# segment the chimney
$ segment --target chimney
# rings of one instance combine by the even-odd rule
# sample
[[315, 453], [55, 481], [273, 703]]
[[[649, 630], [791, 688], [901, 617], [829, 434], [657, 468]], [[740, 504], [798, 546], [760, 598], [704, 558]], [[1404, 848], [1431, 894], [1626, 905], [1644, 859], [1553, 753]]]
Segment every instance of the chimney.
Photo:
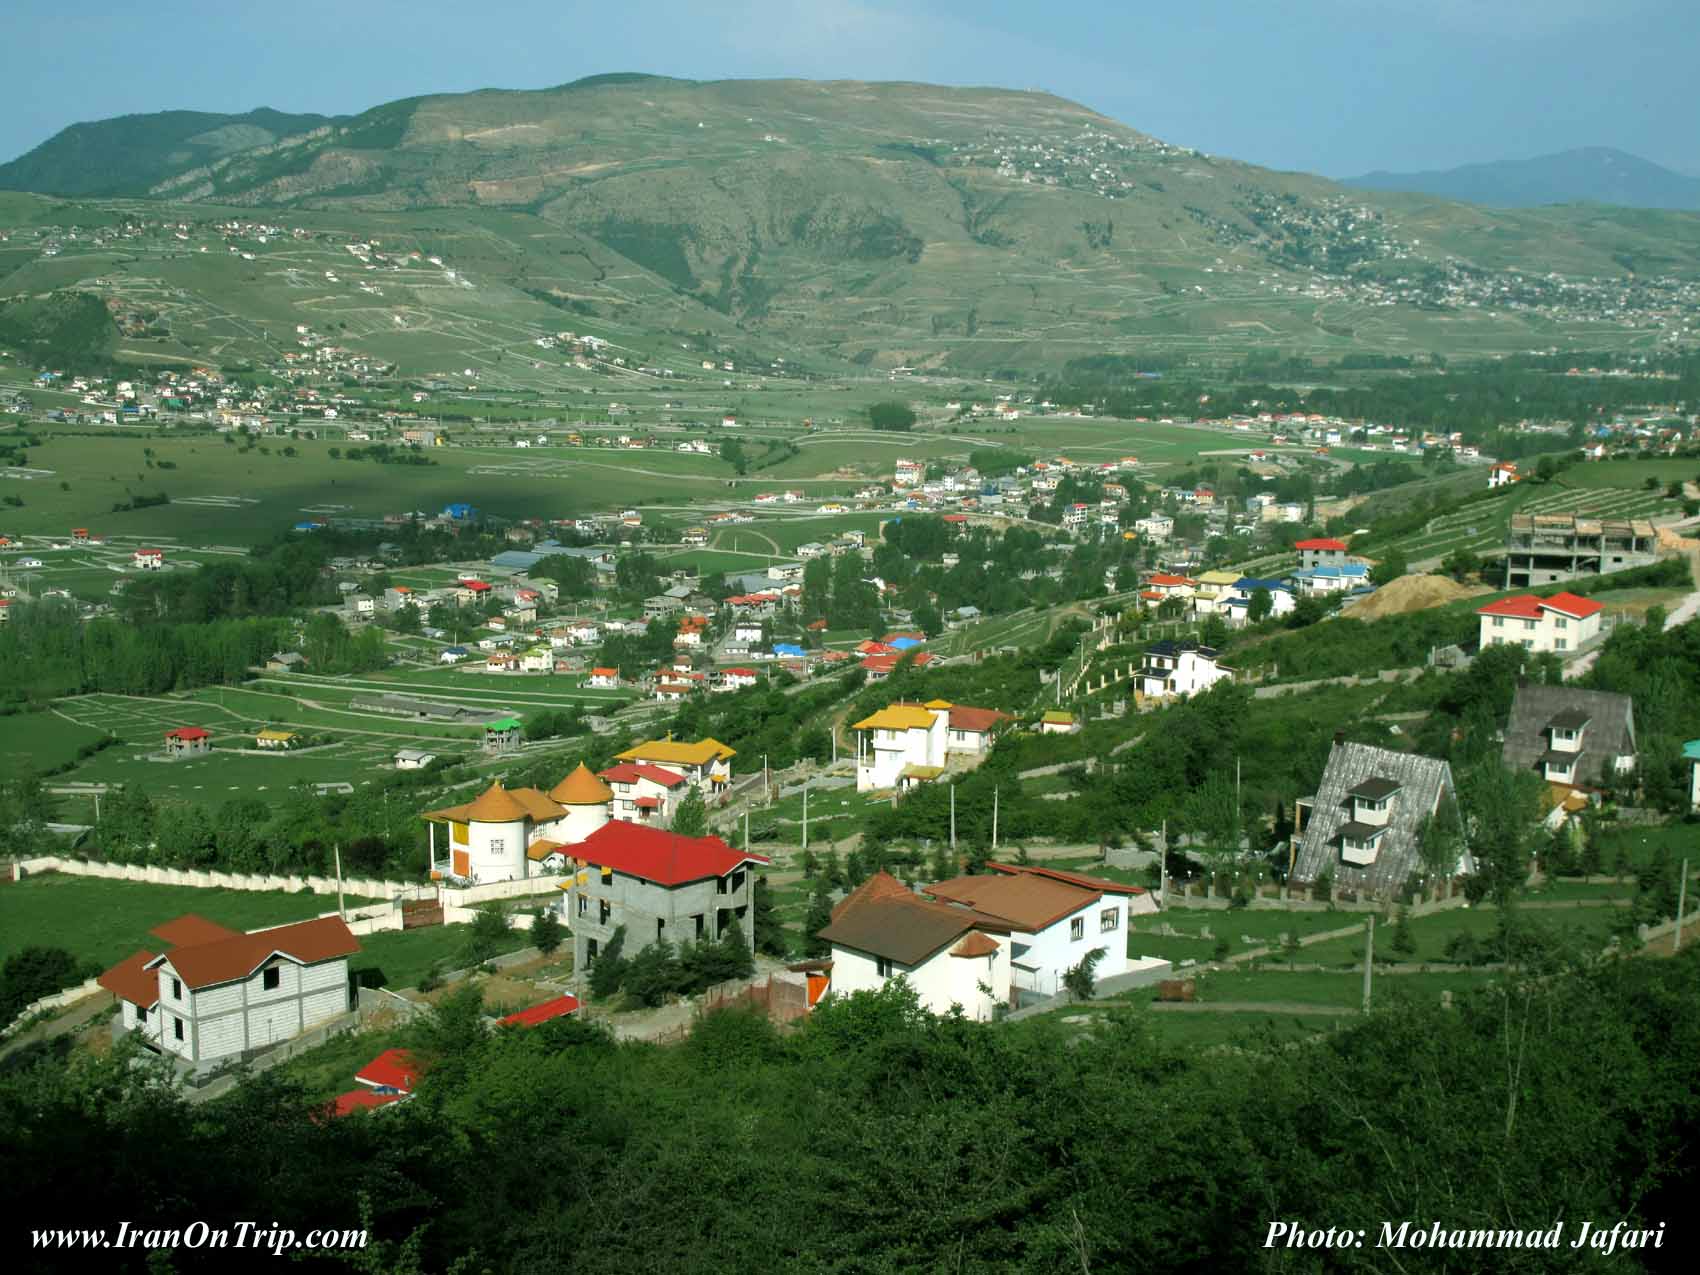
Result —
[[1336, 730], [1332, 744], [1336, 747], [1343, 745], [1345, 741], [1345, 735], [1343, 730]]

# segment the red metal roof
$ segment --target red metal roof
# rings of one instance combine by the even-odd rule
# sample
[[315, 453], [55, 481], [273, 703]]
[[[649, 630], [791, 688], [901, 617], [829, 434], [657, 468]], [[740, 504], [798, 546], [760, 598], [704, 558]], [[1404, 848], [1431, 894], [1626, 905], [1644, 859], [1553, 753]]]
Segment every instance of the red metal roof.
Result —
[[408, 1050], [393, 1048], [384, 1051], [355, 1074], [355, 1079], [361, 1083], [379, 1088], [393, 1089], [408, 1093], [412, 1092], [422, 1070]]
[[647, 779], [665, 788], [671, 789], [685, 782], [684, 778], [676, 772], [648, 763], [619, 763], [599, 773], [598, 777], [608, 782], [633, 783], [640, 779]]
[[1297, 542], [1294, 547], [1299, 550], [1336, 551], [1345, 551], [1348, 547], [1345, 542], [1330, 538], [1315, 538]]
[[660, 798], [646, 796], [636, 798], [634, 802], [635, 806], [642, 809], [657, 809], [660, 805]]
[[762, 856], [736, 851], [717, 836], [685, 837], [663, 830], [617, 820], [609, 822], [581, 842], [568, 848], [573, 856], [583, 861], [670, 887], [706, 878], [724, 876], [746, 863], [766, 865], [771, 861]]
[[358, 1089], [338, 1095], [330, 1106], [330, 1114], [334, 1117], [347, 1116], [357, 1110], [383, 1107], [405, 1099], [406, 1095], [378, 1093], [368, 1089]]
[[1531, 594], [1519, 595], [1498, 600], [1478, 609], [1478, 614], [1540, 620], [1545, 610], [1552, 610], [1571, 618], [1585, 618], [1603, 611], [1603, 604], [1564, 591], [1546, 598]]
[[508, 1015], [499, 1020], [499, 1024], [529, 1027], [574, 1013], [579, 1009], [580, 1002], [575, 996], [567, 994]]
[[210, 737], [210, 733], [204, 729], [192, 726], [172, 729], [165, 733], [165, 737], [169, 739], [174, 738], [186, 741], [198, 740]]
[[1171, 574], [1155, 574], [1147, 580], [1148, 585], [1174, 587], [1189, 585], [1193, 583], [1189, 577]]

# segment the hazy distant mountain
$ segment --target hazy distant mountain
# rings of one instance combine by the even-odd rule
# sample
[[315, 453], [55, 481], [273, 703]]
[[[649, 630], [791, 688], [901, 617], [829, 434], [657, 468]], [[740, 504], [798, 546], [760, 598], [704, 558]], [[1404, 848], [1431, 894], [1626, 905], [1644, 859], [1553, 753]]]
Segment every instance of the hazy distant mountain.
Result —
[[141, 114], [72, 125], [16, 160], [0, 166], [0, 189], [33, 191], [64, 196], [113, 195], [146, 195], [157, 182], [210, 164], [239, 152], [256, 152], [284, 138], [305, 135], [334, 121], [330, 117], [314, 114], [288, 114], [261, 107], [242, 115], [181, 110]]
[[1465, 165], [1448, 170], [1407, 173], [1380, 171], [1342, 180], [1345, 185], [1376, 190], [1421, 193], [1491, 206], [1528, 207], [1559, 203], [1591, 202], [1629, 207], [1700, 210], [1700, 178], [1687, 176], [1623, 151], [1606, 147], [1588, 147], [1527, 159]]

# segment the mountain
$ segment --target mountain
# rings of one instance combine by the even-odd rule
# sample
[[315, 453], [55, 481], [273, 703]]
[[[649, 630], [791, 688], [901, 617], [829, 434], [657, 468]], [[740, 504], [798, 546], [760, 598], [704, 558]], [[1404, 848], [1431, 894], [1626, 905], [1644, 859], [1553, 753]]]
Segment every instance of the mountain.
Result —
[[[619, 73], [536, 91], [493, 90], [402, 99], [350, 117], [195, 118], [151, 116], [78, 126], [0, 172], [0, 183], [74, 198], [0, 197], [0, 227], [36, 227], [0, 248], [0, 292], [36, 295], [80, 283], [136, 317], [133, 330], [173, 330], [172, 356], [260, 354], [278, 322], [318, 324], [334, 308], [339, 331], [407, 367], [441, 368], [450, 350], [512, 349], [516, 333], [595, 323], [657, 358], [702, 332], [760, 337], [739, 347], [851, 365], [973, 373], [1053, 368], [1075, 357], [1158, 351], [1220, 363], [1277, 350], [1326, 356], [1369, 349], [1420, 357], [1659, 341], [1700, 278], [1700, 216], [1591, 206], [1501, 211], [1407, 194], [1353, 191], [1306, 173], [1281, 173], [1171, 145], [1047, 92], [850, 81], [693, 81]], [[353, 240], [440, 260], [450, 276], [345, 279], [348, 256], [311, 247]], [[290, 245], [219, 228], [247, 220], [313, 234]], [[128, 168], [93, 166], [80, 155], [135, 150]], [[162, 237], [92, 227], [182, 222]]]
[[293, 115], [262, 108], [238, 115], [187, 111], [168, 111], [72, 125], [23, 156], [0, 167], [0, 189], [37, 192], [66, 196], [113, 195], [148, 195], [155, 184], [238, 153], [261, 151], [284, 138], [309, 134], [334, 122], [330, 117], [310, 114]]
[[1409, 173], [1375, 172], [1343, 180], [1344, 185], [1371, 190], [1413, 192], [1498, 207], [1533, 207], [1552, 204], [1585, 202], [1635, 208], [1700, 210], [1700, 177], [1687, 176], [1614, 148], [1592, 147], [1575, 149], [1524, 160], [1510, 160], [1467, 165], [1447, 170]]

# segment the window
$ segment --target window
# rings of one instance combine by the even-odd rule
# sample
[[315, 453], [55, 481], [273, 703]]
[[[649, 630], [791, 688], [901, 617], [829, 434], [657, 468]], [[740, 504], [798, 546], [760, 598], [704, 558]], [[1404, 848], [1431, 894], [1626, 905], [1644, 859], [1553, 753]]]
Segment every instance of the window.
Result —
[[1554, 644], [1555, 650], [1562, 651], [1568, 649], [1568, 640], [1565, 638], [1556, 638]]
[[281, 975], [281, 968], [275, 966], [262, 971], [262, 989], [267, 991], [276, 990], [280, 987]]
[[577, 912], [579, 916], [584, 916], [588, 915], [588, 904], [589, 900], [587, 896], [581, 893], [578, 897], [577, 902]]
[[611, 904], [606, 900], [598, 900], [599, 906], [599, 923], [605, 925], [607, 924], [611, 915]]
[[694, 923], [694, 937], [700, 940], [704, 932], [704, 916], [701, 914], [695, 914], [692, 919]]
[[1083, 939], [1084, 935], [1084, 918], [1077, 917], [1070, 920], [1070, 941], [1079, 941]]
[[587, 961], [594, 962], [598, 955], [598, 941], [590, 938], [587, 942]]
[[1116, 931], [1119, 927], [1120, 911], [1117, 907], [1101, 910], [1100, 917], [1100, 933], [1106, 933]]
[[146, 1023], [148, 1015], [148, 1008], [141, 1006], [136, 1006], [136, 1015], [138, 1023]]
[[661, 918], [657, 918], [656, 923], [656, 935], [657, 939], [661, 939], [664, 935], [666, 924], [665, 919]]
[[173, 1029], [174, 1039], [182, 1042], [185, 1038], [184, 1026], [182, 1019], [173, 1019]]
[[1564, 617], [1558, 616], [1554, 618], [1554, 626], [1558, 629], [1566, 629], [1568, 625], [1568, 620]]
[[172, 982], [172, 998], [179, 1000], [182, 998], [182, 985], [179, 979], [173, 977]]
[[884, 957], [875, 956], [876, 975], [883, 979], [891, 977], [894, 971], [894, 962]]
[[492, 855], [501, 855], [504, 851], [505, 843], [504, 839], [496, 838], [492, 838], [489, 842], [489, 850]]

